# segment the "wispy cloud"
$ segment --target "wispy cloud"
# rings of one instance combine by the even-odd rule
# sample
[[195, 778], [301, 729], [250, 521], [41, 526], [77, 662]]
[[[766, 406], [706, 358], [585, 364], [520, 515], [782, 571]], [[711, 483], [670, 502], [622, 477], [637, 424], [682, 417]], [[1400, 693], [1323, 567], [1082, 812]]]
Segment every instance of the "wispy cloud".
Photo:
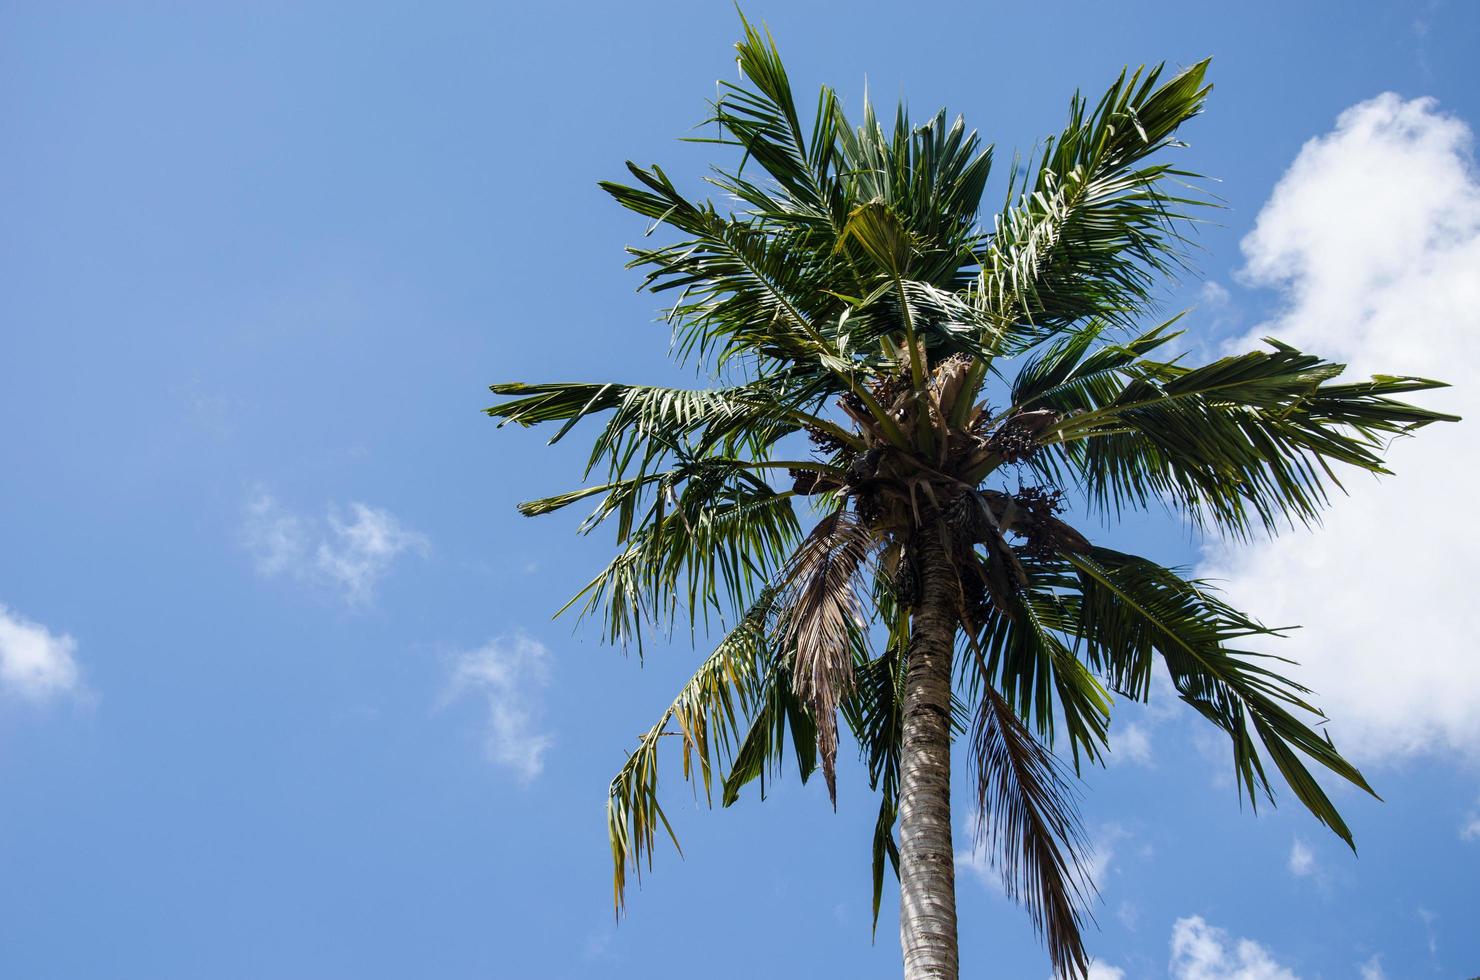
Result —
[[1209, 924], [1200, 915], [1178, 919], [1174, 924], [1171, 940], [1171, 957], [1168, 974], [1174, 980], [1299, 980], [1296, 974], [1279, 964], [1264, 947], [1250, 939], [1232, 938], [1223, 930]]
[[1469, 813], [1460, 828], [1460, 839], [1467, 841], [1480, 841], [1480, 807]]
[[987, 842], [976, 837], [974, 829], [968, 829], [962, 833], [971, 843], [971, 847], [958, 849], [954, 856], [958, 877], [963, 871], [976, 878], [981, 885], [990, 891], [1000, 894], [1005, 894], [1003, 883], [1000, 873], [993, 865]]
[[1156, 731], [1165, 723], [1183, 717], [1185, 705], [1165, 670], [1153, 673], [1150, 695], [1144, 704], [1128, 700], [1121, 701], [1116, 706], [1109, 734], [1109, 751], [1107, 761], [1109, 765], [1127, 764], [1154, 767]]
[[1111, 764], [1128, 763], [1149, 767], [1153, 765], [1152, 740], [1148, 726], [1138, 722], [1114, 723], [1110, 733], [1110, 752], [1106, 760]]
[[1305, 841], [1297, 837], [1293, 841], [1288, 860], [1288, 868], [1291, 873], [1297, 876], [1304, 877], [1313, 874], [1316, 870], [1316, 860], [1313, 852]]
[[266, 577], [285, 577], [335, 593], [352, 606], [369, 606], [379, 583], [386, 577], [396, 559], [407, 553], [427, 553], [430, 544], [424, 535], [405, 528], [391, 512], [352, 501], [346, 508], [331, 504], [322, 518], [310, 517], [285, 509], [267, 492], [258, 488], [246, 505], [241, 535], [259, 573]]
[[0, 605], [0, 691], [31, 702], [41, 703], [78, 692], [80, 685], [80, 671], [75, 658], [77, 643], [70, 635], [54, 633], [42, 624], [34, 622]]
[[1379, 479], [1344, 472], [1347, 496], [1337, 492], [1321, 528], [1288, 532], [1271, 541], [1210, 552], [1199, 573], [1222, 581], [1233, 602], [1269, 623], [1305, 626], [1271, 647], [1302, 664], [1294, 673], [1316, 691], [1340, 747], [1368, 761], [1442, 750], [1480, 759], [1480, 659], [1472, 656], [1465, 639], [1480, 630], [1480, 612], [1462, 570], [1480, 550], [1480, 524], [1446, 508], [1455, 492], [1480, 478], [1480, 277], [1480, 190], [1470, 153], [1471, 131], [1428, 99], [1405, 100], [1388, 93], [1342, 112], [1333, 131], [1307, 143], [1277, 186], [1244, 243], [1246, 282], [1279, 290], [1284, 310], [1235, 345], [1250, 350], [1266, 335], [1350, 365], [1347, 377], [1357, 380], [1376, 372], [1415, 374], [1449, 380], [1454, 388], [1415, 396], [1424, 405], [1465, 415], [1470, 422], [1433, 426], [1393, 445], [1389, 458], [1396, 477]]
[[1438, 935], [1436, 924], [1439, 917], [1437, 912], [1424, 908], [1419, 908], [1416, 913], [1423, 924], [1425, 934], [1426, 946], [1431, 958], [1436, 959], [1438, 955]]
[[459, 654], [455, 660], [445, 702], [471, 695], [482, 698], [487, 708], [485, 746], [489, 759], [528, 784], [543, 771], [545, 754], [553, 743], [553, 737], [541, 728], [542, 692], [549, 682], [549, 651], [543, 644], [523, 633], [493, 639], [479, 649]]
[[1382, 967], [1379, 955], [1374, 955], [1359, 966], [1359, 974], [1360, 980], [1386, 980], [1386, 975]]

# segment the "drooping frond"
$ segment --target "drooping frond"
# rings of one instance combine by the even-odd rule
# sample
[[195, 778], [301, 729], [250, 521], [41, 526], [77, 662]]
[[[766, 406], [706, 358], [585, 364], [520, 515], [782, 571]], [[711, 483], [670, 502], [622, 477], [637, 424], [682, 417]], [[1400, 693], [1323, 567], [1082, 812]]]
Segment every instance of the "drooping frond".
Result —
[[606, 814], [613, 859], [615, 904], [619, 912], [624, 903], [627, 870], [640, 876], [644, 860], [650, 868], [653, 846], [661, 828], [678, 847], [677, 838], [663, 810], [658, 794], [659, 750], [664, 738], [677, 737], [682, 745], [683, 777], [691, 781], [698, 775], [709, 798], [713, 772], [733, 757], [743, 732], [743, 719], [765, 695], [765, 679], [772, 674], [779, 655], [769, 636], [776, 596], [768, 591], [704, 661], [652, 728], [640, 737], [637, 747], [611, 782]]
[[886, 862], [898, 871], [899, 854], [894, 835], [900, 785], [900, 755], [903, 727], [904, 659], [899, 645], [893, 644], [881, 656], [865, 660], [855, 666], [855, 683], [843, 705], [843, 711], [868, 769], [871, 788], [880, 794], [880, 804], [871, 844], [872, 873], [872, 920], [876, 930], [883, 890]]
[[982, 686], [993, 686], [1042, 741], [1052, 749], [1061, 725], [1077, 770], [1082, 758], [1093, 763], [1102, 757], [1108, 743], [1111, 704], [1109, 695], [1095, 675], [1071, 649], [1076, 624], [1068, 619], [1063, 595], [1042, 587], [1054, 584], [1029, 571], [1031, 587], [1007, 594], [1003, 609], [991, 609], [981, 625], [979, 648], [983, 658], [982, 669], [971, 674], [968, 687], [974, 699], [981, 696]]
[[1301, 719], [1296, 712], [1324, 721], [1319, 710], [1305, 699], [1311, 692], [1265, 666], [1272, 658], [1240, 647], [1248, 638], [1278, 635], [1220, 601], [1207, 583], [1185, 580], [1174, 572], [1142, 558], [1105, 549], [1095, 549], [1090, 553], [1063, 556], [1080, 573], [1082, 612], [1081, 632], [1092, 665], [1106, 673], [1120, 690], [1141, 700], [1148, 694], [1153, 652], [1161, 657], [1181, 698], [1229, 735], [1233, 744], [1235, 773], [1246, 798], [1255, 806], [1261, 794], [1273, 800], [1273, 790], [1258, 752], [1262, 747], [1303, 805], [1350, 846], [1355, 846], [1349, 828], [1300, 758], [1297, 751], [1366, 792], [1374, 793], [1360, 772], [1339, 754], [1330, 740]]
[[993, 866], [1000, 870], [1007, 896], [1023, 904], [1046, 945], [1058, 976], [1086, 977], [1090, 961], [1081, 934], [1094, 888], [1085, 871], [1088, 844], [1078, 816], [1074, 793], [1060, 762], [1031, 733], [1005, 698], [987, 684], [983, 690], [972, 732], [971, 758], [976, 781], [978, 810], [977, 839], [988, 846]]
[[722, 803], [726, 808], [737, 801], [744, 786], [759, 780], [761, 795], [764, 799], [766, 779], [778, 771], [784, 760], [787, 739], [790, 735], [799, 775], [804, 784], [817, 766], [817, 726], [808, 708], [797, 696], [793, 687], [793, 651], [787, 649], [774, 657], [761, 684], [756, 707], [745, 735], [723, 780]]

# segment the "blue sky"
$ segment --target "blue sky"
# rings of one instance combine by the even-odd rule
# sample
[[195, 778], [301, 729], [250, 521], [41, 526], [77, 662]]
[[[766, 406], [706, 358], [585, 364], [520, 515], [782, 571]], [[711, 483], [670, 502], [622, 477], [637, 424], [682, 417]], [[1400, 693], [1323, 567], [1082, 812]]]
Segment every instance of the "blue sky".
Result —
[[[737, 20], [729, 3], [525, 4], [46, 4], [0, 5], [0, 421], [0, 975], [8, 977], [535, 977], [899, 975], [891, 903], [870, 943], [868, 842], [874, 811], [857, 765], [844, 767], [836, 815], [817, 782], [712, 813], [669, 784], [686, 857], [665, 853], [614, 925], [602, 807], [606, 782], [696, 659], [686, 637], [636, 663], [553, 611], [601, 564], [610, 541], [575, 537], [574, 518], [521, 519], [513, 503], [573, 484], [581, 453], [483, 419], [489, 382], [510, 379], [693, 380], [665, 363], [667, 337], [620, 251], [643, 230], [595, 188], [630, 158], [697, 176], [710, 149], [679, 143], [732, 63]], [[1203, 275], [1171, 290], [1207, 353], [1272, 333], [1370, 370], [1431, 372], [1459, 384], [1441, 406], [1480, 415], [1480, 360], [1480, 194], [1469, 143], [1480, 109], [1473, 58], [1480, 8], [1471, 3], [1068, 3], [749, 5], [774, 28], [800, 90], [831, 82], [856, 110], [865, 85], [885, 104], [903, 92], [919, 115], [946, 103], [1009, 157], [1060, 126], [1071, 90], [1103, 88], [1124, 63], [1213, 59], [1210, 110], [1187, 128], [1186, 164], [1215, 176], [1230, 209], [1201, 235]], [[1257, 616], [1306, 624], [1291, 646], [1386, 803], [1339, 793], [1361, 848], [1357, 859], [1298, 809], [1240, 811], [1223, 751], [1166, 698], [1118, 716], [1115, 764], [1089, 776], [1083, 814], [1099, 847], [1098, 980], [1469, 977], [1480, 972], [1480, 670], [1468, 648], [1479, 622], [1464, 574], [1480, 535], [1446, 506], [1480, 470], [1480, 442], [1463, 426], [1396, 451], [1398, 481], [1354, 484], [1322, 531], [1231, 552], [1158, 515], [1101, 532], [1107, 541], [1217, 573]], [[963, 832], [960, 889], [966, 976], [1049, 977], [1026, 920], [976, 868]]]

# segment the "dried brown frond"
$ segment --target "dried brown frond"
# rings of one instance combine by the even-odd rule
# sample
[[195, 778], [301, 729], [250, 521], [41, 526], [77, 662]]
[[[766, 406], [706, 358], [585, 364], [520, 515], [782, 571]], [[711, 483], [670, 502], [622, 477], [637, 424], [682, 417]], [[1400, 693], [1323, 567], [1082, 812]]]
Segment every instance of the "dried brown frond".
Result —
[[877, 543], [872, 531], [855, 513], [841, 508], [822, 519], [795, 552], [788, 567], [780, 621], [786, 643], [795, 650], [793, 665], [793, 689], [810, 707], [817, 726], [819, 755], [830, 796], [835, 803], [835, 766], [837, 747], [836, 709], [852, 683], [854, 637], [864, 629], [860, 576]]

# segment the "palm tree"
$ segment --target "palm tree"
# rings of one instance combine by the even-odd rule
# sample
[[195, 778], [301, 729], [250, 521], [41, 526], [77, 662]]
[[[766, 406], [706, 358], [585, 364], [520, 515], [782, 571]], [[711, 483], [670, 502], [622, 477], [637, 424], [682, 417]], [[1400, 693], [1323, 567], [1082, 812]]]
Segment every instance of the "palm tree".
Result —
[[680, 746], [683, 774], [729, 805], [793, 756], [803, 781], [819, 766], [833, 801], [840, 718], [858, 746], [880, 805], [872, 846], [875, 920], [887, 863], [898, 874], [905, 977], [958, 976], [951, 796], [952, 739], [965, 739], [979, 830], [1012, 895], [1025, 904], [1061, 976], [1085, 976], [1089, 961], [1081, 935], [1094, 885], [1086, 878], [1072, 776], [1104, 758], [1113, 696], [1146, 701], [1158, 656], [1181, 698], [1229, 736], [1241, 793], [1272, 798], [1270, 762], [1303, 806], [1350, 845], [1351, 832], [1307, 766], [1310, 761], [1370, 793], [1367, 782], [1322, 733], [1308, 693], [1244, 646], [1274, 632], [1223, 602], [1209, 586], [1148, 559], [1099, 546], [1064, 520], [1070, 491], [1089, 515], [1167, 504], [1199, 526], [1237, 539], [1316, 519], [1341, 466], [1382, 474], [1386, 441], [1446, 416], [1395, 399], [1439, 383], [1405, 376], [1341, 382], [1342, 366], [1282, 344], [1194, 367], [1164, 353], [1178, 335], [1169, 322], [1143, 330], [1160, 278], [1182, 268], [1190, 224], [1209, 202], [1190, 175], [1161, 159], [1207, 96], [1204, 61], [1166, 79], [1161, 68], [1124, 73], [1094, 105], [1075, 95], [1064, 130], [1011, 178], [1006, 206], [985, 220], [980, 210], [993, 154], [944, 111], [915, 126], [901, 108], [887, 127], [867, 102], [855, 128], [828, 87], [805, 123], [773, 41], [746, 22], [737, 53], [744, 84], [722, 84], [704, 141], [739, 151], [740, 165], [707, 177], [729, 200], [722, 206], [686, 195], [661, 168], [628, 164], [633, 183], [602, 183], [615, 200], [675, 238], [629, 250], [650, 291], [670, 295], [675, 357], [706, 369], [714, 386], [699, 390], [606, 383], [497, 384], [491, 416], [525, 425], [559, 423], [552, 443], [590, 416], [606, 415], [586, 468], [596, 485], [520, 505], [531, 516], [596, 498], [583, 531], [615, 526], [618, 554], [570, 603], [602, 623], [607, 640], [639, 649], [652, 629], [723, 624], [725, 634], [611, 781], [608, 814], [617, 907], [661, 835], [674, 835], [658, 797], [660, 747]]

